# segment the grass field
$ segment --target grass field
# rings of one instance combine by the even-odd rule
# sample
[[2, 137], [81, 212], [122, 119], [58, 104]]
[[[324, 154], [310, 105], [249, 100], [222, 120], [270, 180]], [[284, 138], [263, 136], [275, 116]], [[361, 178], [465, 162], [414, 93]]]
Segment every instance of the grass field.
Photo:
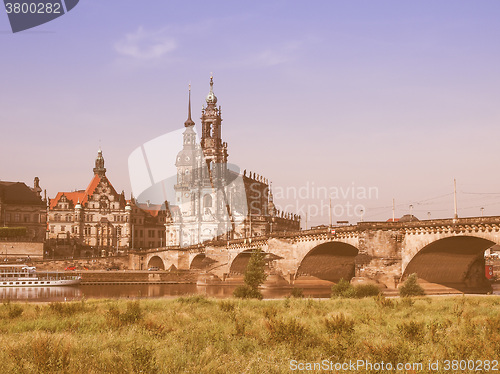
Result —
[[[463, 372], [444, 369], [444, 360], [474, 360], [476, 368], [480, 360], [497, 360], [500, 356], [500, 297], [443, 297], [408, 299], [388, 299], [380, 298], [319, 300], [303, 299], [268, 300], [217, 300], [194, 296], [175, 299], [145, 299], [137, 301], [115, 300], [91, 300], [80, 302], [43, 304], [5, 303], [0, 306], [0, 367], [2, 373], [226, 373], [292, 373], [290, 361], [296, 359], [296, 365], [328, 360], [333, 363], [366, 360], [372, 363], [423, 363], [423, 369], [408, 372]], [[428, 361], [439, 362], [439, 370], [427, 370]], [[362, 369], [347, 372], [367, 372]]]

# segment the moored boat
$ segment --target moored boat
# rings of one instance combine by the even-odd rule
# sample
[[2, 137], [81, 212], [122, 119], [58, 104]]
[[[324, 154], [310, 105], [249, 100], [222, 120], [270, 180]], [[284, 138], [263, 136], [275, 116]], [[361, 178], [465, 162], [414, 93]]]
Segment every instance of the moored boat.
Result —
[[45, 287], [50, 286], [65, 286], [78, 285], [81, 281], [81, 277], [78, 275], [56, 272], [45, 271], [43, 272], [37, 272], [35, 268], [22, 264], [13, 264], [9, 265], [0, 265], [0, 287], [37, 287], [41, 286]]

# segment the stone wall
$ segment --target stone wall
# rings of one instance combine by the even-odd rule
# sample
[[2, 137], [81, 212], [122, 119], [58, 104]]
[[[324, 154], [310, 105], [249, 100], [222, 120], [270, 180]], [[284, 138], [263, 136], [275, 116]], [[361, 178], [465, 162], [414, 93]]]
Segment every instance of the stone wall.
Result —
[[10, 242], [0, 241], [0, 258], [3, 259], [7, 258], [10, 259], [16, 259], [20, 258], [24, 259], [29, 256], [32, 260], [37, 259], [43, 259], [43, 254], [44, 244], [40, 242]]

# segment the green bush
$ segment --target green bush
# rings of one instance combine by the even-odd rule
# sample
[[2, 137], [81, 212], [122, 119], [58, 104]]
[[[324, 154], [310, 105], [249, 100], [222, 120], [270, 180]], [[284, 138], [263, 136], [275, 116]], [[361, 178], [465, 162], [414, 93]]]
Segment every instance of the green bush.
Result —
[[365, 284], [367, 285], [360, 284], [362, 285], [358, 285], [354, 286], [354, 293], [356, 298], [363, 298], [367, 297], [376, 296], [380, 294], [380, 290], [376, 285], [370, 284]]
[[376, 296], [380, 294], [379, 288], [375, 285], [367, 284], [369, 285], [360, 285], [352, 286], [347, 280], [341, 279], [338, 283], [332, 286], [331, 298], [363, 298], [372, 296]]
[[378, 305], [381, 307], [386, 308], [394, 308], [396, 304], [395, 304], [393, 300], [386, 298], [384, 295], [380, 294], [374, 297], [377, 304]]
[[347, 281], [343, 279], [340, 279], [338, 283], [333, 285], [331, 290], [332, 292], [331, 294], [332, 298], [353, 298], [354, 296], [354, 287]]
[[70, 302], [66, 303], [57, 302], [53, 302], [49, 304], [49, 310], [60, 316], [71, 316], [78, 312], [82, 312], [86, 311], [85, 301], [83, 300], [80, 302]]
[[261, 300], [263, 297], [262, 293], [257, 289], [252, 288], [248, 285], [241, 285], [236, 288], [233, 293], [233, 296], [240, 298], [246, 299], [255, 298]]
[[341, 314], [337, 315], [332, 318], [326, 318], [325, 321], [326, 330], [332, 334], [345, 335], [349, 335], [353, 333], [354, 329], [355, 321], [349, 318], [345, 317], [345, 315], [341, 313]]
[[135, 301], [127, 303], [127, 307], [125, 312], [121, 313], [115, 306], [110, 307], [110, 308], [106, 314], [106, 318], [110, 326], [115, 327], [119, 327], [132, 324], [139, 321], [143, 319], [143, 312], [140, 306], [139, 301]]
[[11, 319], [16, 318], [22, 315], [23, 313], [23, 309], [20, 305], [14, 304], [9, 304], [7, 308], [8, 308], [8, 317]]
[[417, 282], [417, 275], [418, 274], [414, 273], [410, 275], [400, 287], [399, 289], [399, 293], [401, 297], [421, 296], [425, 295], [425, 293], [423, 289]]
[[291, 291], [291, 297], [298, 298], [302, 298], [304, 297], [303, 293], [303, 289], [301, 288], [296, 288], [294, 287]]
[[27, 236], [27, 231], [26, 227], [0, 227], [0, 237], [5, 238], [9, 238], [22, 237]]
[[397, 325], [398, 331], [402, 337], [408, 340], [417, 342], [421, 342], [425, 336], [425, 324], [422, 322], [408, 321], [410, 322], [404, 322]]
[[266, 321], [266, 326], [270, 334], [270, 339], [275, 342], [284, 343], [297, 344], [302, 341], [307, 333], [307, 329], [299, 322], [294, 318], [286, 320], [272, 318]]

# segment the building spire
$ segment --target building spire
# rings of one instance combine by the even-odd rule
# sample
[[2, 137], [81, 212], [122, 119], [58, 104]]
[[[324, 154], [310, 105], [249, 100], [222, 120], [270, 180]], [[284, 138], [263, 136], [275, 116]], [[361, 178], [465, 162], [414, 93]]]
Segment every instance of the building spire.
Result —
[[95, 161], [95, 167], [93, 170], [94, 174], [100, 176], [98, 177], [102, 177], [104, 176], [106, 172], [106, 168], [104, 166], [104, 159], [102, 155], [102, 151], [100, 147], [99, 148], [98, 155]]
[[184, 124], [186, 128], [187, 127], [194, 126], [195, 124], [191, 117], [191, 84], [189, 84], [189, 90], [188, 109], [188, 117]]
[[213, 90], [213, 75], [211, 72], [210, 81], [210, 91], [206, 98], [206, 101], [208, 105], [213, 104], [215, 107], [215, 105], [217, 102], [217, 98], [214, 93]]

